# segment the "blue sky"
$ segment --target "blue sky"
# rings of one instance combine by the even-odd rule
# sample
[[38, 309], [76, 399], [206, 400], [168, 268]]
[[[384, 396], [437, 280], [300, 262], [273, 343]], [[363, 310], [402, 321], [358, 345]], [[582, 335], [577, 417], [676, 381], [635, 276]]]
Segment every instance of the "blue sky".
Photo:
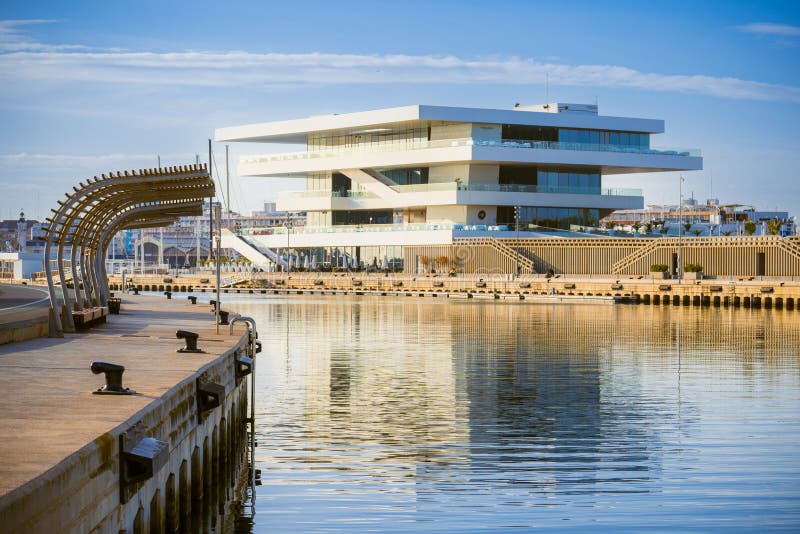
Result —
[[[686, 174], [685, 190], [704, 200], [712, 193], [723, 202], [741, 202], [800, 215], [800, 2], [632, 2], [437, 1], [366, 2], [80, 2], [3, 2], [0, 10], [0, 218], [14, 217], [20, 208], [40, 218], [73, 183], [108, 170], [154, 166], [159, 153], [165, 164], [191, 163], [197, 153], [205, 160], [207, 139], [222, 126], [417, 103], [502, 108], [545, 101], [547, 76], [551, 101], [599, 103], [601, 114], [665, 119], [667, 132], [653, 139], [654, 146], [701, 148], [706, 170]], [[303, 188], [297, 180], [234, 178], [232, 208], [249, 212], [281, 190]], [[677, 174], [663, 173], [604, 179], [609, 187], [643, 187], [646, 203], [678, 202]], [[231, 145], [232, 173], [239, 155], [293, 148]], [[215, 146], [219, 170], [224, 172], [224, 146]]]

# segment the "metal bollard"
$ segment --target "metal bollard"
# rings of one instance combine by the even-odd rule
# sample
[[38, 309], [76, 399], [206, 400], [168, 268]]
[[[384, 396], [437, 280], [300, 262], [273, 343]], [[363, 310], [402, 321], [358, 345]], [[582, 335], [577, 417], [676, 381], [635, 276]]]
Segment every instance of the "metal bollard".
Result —
[[122, 377], [125, 367], [121, 365], [103, 361], [96, 361], [91, 364], [90, 370], [95, 374], [105, 373], [105, 385], [92, 392], [94, 394], [103, 394], [126, 395], [136, 394], [135, 390], [123, 387], [122, 382]]
[[229, 323], [228, 321], [229, 313], [228, 311], [220, 310], [219, 313], [219, 324], [222, 325], [228, 325]]
[[197, 343], [199, 336], [199, 334], [193, 332], [182, 330], [178, 330], [176, 333], [176, 338], [185, 340], [185, 347], [176, 350], [176, 352], [181, 353], [202, 353], [205, 352], [197, 347]]
[[197, 301], [197, 297], [193, 295], [191, 295], [186, 298], [190, 301], [191, 305], [195, 305]]
[[164, 294], [168, 300], [170, 300], [172, 296], [172, 292], [170, 291], [165, 291]]

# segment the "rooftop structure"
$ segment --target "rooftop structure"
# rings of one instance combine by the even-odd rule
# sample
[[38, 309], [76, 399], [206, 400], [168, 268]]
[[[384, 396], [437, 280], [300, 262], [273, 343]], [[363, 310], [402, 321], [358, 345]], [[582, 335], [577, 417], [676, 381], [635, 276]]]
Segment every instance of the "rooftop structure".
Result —
[[[217, 129], [216, 141], [305, 145], [305, 151], [244, 157], [238, 164], [239, 176], [282, 177], [305, 177], [307, 190], [281, 194], [276, 204], [279, 211], [307, 211], [306, 229], [293, 235], [294, 247], [367, 247], [383, 245], [450, 244], [455, 237], [471, 234], [499, 235], [510, 230], [535, 233], [541, 227], [568, 228], [572, 225], [597, 226], [601, 218], [616, 210], [643, 208], [642, 191], [603, 188], [603, 176], [628, 173], [701, 170], [703, 161], [698, 150], [654, 148], [650, 136], [664, 132], [662, 120], [603, 116], [594, 105], [554, 103], [537, 106], [520, 106], [507, 110], [416, 105], [354, 113], [329, 115]], [[285, 237], [257, 236], [260, 246], [272, 249], [287, 245]]]

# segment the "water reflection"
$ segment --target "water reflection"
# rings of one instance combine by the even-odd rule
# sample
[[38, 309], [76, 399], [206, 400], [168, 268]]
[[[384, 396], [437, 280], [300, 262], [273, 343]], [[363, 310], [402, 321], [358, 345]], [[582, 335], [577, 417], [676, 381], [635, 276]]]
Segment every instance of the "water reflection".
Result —
[[388, 299], [298, 298], [237, 301], [236, 309], [257, 319], [265, 350], [258, 361], [258, 463], [265, 473], [253, 529], [286, 531], [377, 530], [385, 531], [472, 530], [561, 525], [642, 528], [653, 523], [676, 529], [691, 521], [745, 529], [800, 525], [800, 454], [793, 445], [800, 436], [799, 312], [628, 306], [552, 306]]

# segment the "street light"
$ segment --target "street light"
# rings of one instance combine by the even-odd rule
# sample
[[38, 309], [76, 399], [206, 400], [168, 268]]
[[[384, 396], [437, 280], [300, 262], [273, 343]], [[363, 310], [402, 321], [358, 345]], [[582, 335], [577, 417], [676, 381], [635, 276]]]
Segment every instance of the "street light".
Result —
[[682, 175], [680, 175], [679, 184], [679, 222], [678, 227], [679, 231], [678, 250], [678, 263], [677, 267], [678, 281], [682, 280], [683, 271], [682, 264], [682, 245], [683, 223], [683, 213], [682, 190], [682, 186], [684, 179]]
[[519, 240], [519, 217], [520, 207], [516, 205], [515, 210], [515, 221], [516, 237], [517, 241], [515, 249], [516, 251], [516, 274], [518, 278], [520, 274], [520, 260], [519, 245], [520, 247]]
[[290, 235], [293, 225], [290, 213], [287, 212], [287, 219], [284, 225], [287, 230], [287, 278], [289, 277], [291, 270], [291, 258], [290, 239]]

